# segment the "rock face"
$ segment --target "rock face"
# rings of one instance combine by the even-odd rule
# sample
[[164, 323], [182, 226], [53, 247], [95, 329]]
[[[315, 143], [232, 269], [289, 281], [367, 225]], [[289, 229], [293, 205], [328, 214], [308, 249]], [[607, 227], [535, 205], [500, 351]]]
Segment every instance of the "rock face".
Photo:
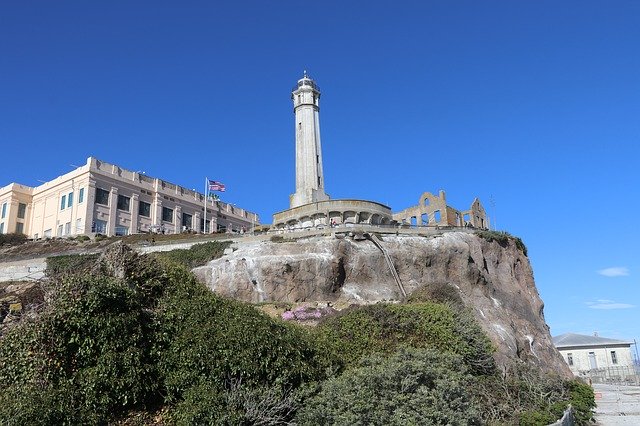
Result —
[[[485, 240], [474, 234], [463, 232], [450, 232], [430, 237], [397, 235], [385, 236], [381, 244], [391, 258], [404, 288], [409, 295], [419, 289], [442, 286], [453, 286], [466, 306], [472, 309], [477, 319], [497, 347], [496, 359], [500, 365], [517, 358], [569, 377], [571, 373], [552, 343], [548, 327], [544, 321], [543, 304], [536, 289], [530, 264], [527, 257], [511, 242], [503, 245]], [[330, 301], [336, 304], [358, 304], [400, 300], [401, 292], [397, 285], [381, 251], [369, 240], [356, 241], [348, 238], [318, 237], [294, 242], [262, 242], [242, 247], [230, 254], [194, 270], [196, 276], [218, 294], [250, 302], [275, 301], [293, 302]]]

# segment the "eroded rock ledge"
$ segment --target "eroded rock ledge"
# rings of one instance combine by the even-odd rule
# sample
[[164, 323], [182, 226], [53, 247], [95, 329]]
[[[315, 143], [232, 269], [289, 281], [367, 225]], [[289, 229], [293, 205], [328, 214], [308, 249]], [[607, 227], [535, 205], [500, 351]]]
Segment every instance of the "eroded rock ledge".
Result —
[[[489, 242], [474, 234], [459, 232], [451, 232], [433, 237], [385, 235], [381, 243], [391, 257], [408, 295], [424, 286], [454, 286], [464, 305], [470, 308], [497, 348], [496, 358], [500, 365], [517, 358], [569, 377], [571, 373], [553, 346], [543, 314], [543, 303], [536, 289], [529, 260], [513, 243], [501, 245], [496, 242]], [[294, 302], [329, 301], [337, 305], [360, 304], [399, 300], [401, 295], [381, 251], [369, 240], [355, 241], [349, 238], [318, 237], [292, 242], [262, 242], [241, 247], [232, 253], [194, 270], [195, 275], [218, 294], [249, 302]]]

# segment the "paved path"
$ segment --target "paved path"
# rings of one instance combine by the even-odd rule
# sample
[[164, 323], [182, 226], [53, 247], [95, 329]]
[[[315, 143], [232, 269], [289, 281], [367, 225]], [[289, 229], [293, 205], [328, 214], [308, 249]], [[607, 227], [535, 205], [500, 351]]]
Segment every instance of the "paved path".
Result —
[[596, 395], [596, 415], [597, 425], [606, 426], [636, 426], [640, 425], [640, 386], [623, 386], [603, 384], [593, 384]]

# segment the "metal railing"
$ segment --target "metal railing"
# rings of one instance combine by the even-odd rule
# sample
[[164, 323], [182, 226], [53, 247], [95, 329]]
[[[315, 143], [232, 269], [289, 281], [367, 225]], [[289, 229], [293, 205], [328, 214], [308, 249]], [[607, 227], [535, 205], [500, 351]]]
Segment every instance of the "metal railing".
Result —
[[590, 379], [592, 383], [612, 384], [623, 385], [640, 385], [640, 366], [618, 366], [614, 367], [607, 367], [581, 371], [580, 376]]

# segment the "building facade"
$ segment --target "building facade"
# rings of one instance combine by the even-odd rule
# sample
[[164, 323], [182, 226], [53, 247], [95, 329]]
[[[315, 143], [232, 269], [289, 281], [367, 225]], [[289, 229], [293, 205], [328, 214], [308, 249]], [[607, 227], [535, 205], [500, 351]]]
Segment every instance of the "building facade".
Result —
[[573, 373], [578, 376], [599, 377], [612, 377], [623, 378], [633, 376], [637, 376], [631, 346], [634, 342], [600, 337], [596, 335], [592, 336], [569, 333], [553, 337], [553, 344], [559, 351]]
[[204, 218], [204, 194], [177, 185], [89, 157], [85, 165], [34, 188], [12, 183], [0, 189], [0, 233], [22, 233], [36, 239], [77, 235], [103, 234], [110, 236], [152, 232], [159, 233], [179, 233], [187, 231], [202, 232], [240, 232], [250, 230], [260, 222], [257, 214], [220, 201], [208, 200], [206, 224]]

